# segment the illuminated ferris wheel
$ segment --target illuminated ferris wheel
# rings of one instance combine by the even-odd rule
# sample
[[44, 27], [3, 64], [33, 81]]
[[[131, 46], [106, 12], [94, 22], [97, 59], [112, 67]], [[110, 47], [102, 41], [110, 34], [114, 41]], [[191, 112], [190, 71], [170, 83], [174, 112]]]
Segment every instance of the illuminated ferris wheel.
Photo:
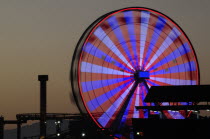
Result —
[[[83, 112], [88, 113], [95, 123], [102, 128], [119, 128], [123, 131], [133, 124], [132, 123], [131, 118], [147, 118], [147, 113], [142, 110], [137, 111], [134, 106], [149, 106], [154, 104], [146, 103], [143, 101], [148, 91], [151, 86], [178, 85], [195, 85], [199, 84], [199, 71], [197, 59], [193, 48], [188, 38], [179, 26], [167, 16], [159, 12], [145, 8], [125, 8], [105, 14], [92, 23], [84, 33], [78, 43], [74, 53], [71, 70], [71, 78], [73, 91], [76, 98], [79, 109]], [[184, 118], [184, 114], [178, 112], [164, 111], [164, 115], [168, 118], [177, 118], [181, 119]], [[126, 132], [124, 132], [120, 135], [115, 135], [121, 138], [126, 137]]]

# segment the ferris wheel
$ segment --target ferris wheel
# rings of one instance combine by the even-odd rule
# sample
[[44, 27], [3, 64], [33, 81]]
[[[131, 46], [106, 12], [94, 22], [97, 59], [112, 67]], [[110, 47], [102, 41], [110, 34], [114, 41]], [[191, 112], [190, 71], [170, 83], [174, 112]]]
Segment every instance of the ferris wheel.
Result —
[[[77, 104], [81, 112], [88, 113], [94, 122], [101, 128], [119, 128], [123, 131], [127, 131], [127, 127], [132, 125], [131, 118], [148, 118], [147, 113], [142, 110], [137, 111], [134, 106], [148, 106], [153, 105], [143, 101], [148, 91], [151, 86], [180, 85], [195, 85], [200, 84], [198, 62], [193, 48], [188, 38], [180, 27], [166, 15], [151, 9], [138, 7], [136, 8], [126, 8], [107, 13], [99, 18], [89, 26], [80, 39], [74, 53], [71, 69], [71, 81], [74, 94], [76, 98]], [[178, 112], [164, 111], [164, 115], [168, 118], [173, 119], [183, 119], [185, 114]], [[126, 132], [122, 132], [118, 137], [122, 138], [126, 138]]]

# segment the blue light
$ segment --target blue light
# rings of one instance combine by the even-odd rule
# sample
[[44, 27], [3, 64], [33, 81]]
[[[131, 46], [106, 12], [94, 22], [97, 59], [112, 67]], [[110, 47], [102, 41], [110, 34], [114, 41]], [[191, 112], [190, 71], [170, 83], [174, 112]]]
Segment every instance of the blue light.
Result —
[[[197, 69], [195, 68], [196, 66], [194, 61], [189, 61], [191, 62], [188, 62], [178, 65], [171, 67], [168, 68], [168, 74], [170, 70], [170, 73], [178, 73], [183, 72], [194, 71]], [[165, 69], [161, 70], [155, 72], [151, 72], [151, 75], [165, 74]]]
[[153, 35], [150, 42], [149, 48], [146, 55], [143, 65], [144, 68], [147, 61], [148, 61], [149, 57], [151, 54], [154, 48], [155, 44], [156, 44], [161, 33], [166, 23], [166, 19], [163, 18], [159, 16], [154, 30]]
[[139, 78], [145, 78], [149, 79], [150, 75], [151, 74], [147, 71], [140, 71], [139, 74]]
[[103, 94], [93, 99], [88, 102], [87, 101], [88, 108], [89, 106], [90, 111], [92, 111], [99, 107], [100, 106], [105, 102], [115, 95], [116, 94], [123, 90], [123, 89], [128, 87], [133, 81], [134, 80], [129, 80], [127, 81], [123, 84], [119, 86], [118, 86], [115, 88], [107, 92], [106, 92]]
[[133, 87], [133, 82], [126, 90], [127, 91], [124, 91], [122, 95], [110, 106], [98, 120], [99, 123], [104, 127], [106, 126], [110, 119], [116, 111], [121, 105], [124, 101], [123, 101], [129, 93], [131, 89], [132, 85]]
[[87, 43], [85, 47], [84, 46], [84, 51], [98, 58], [102, 58], [102, 56], [105, 56], [104, 61], [111, 63], [111, 61], [114, 61], [114, 65], [129, 72], [131, 72], [133, 71], [129, 69], [122, 64], [118, 61], [108, 55], [95, 46], [90, 43]]
[[98, 80], [94, 81], [80, 82], [82, 83], [82, 87], [83, 93], [94, 90], [100, 88], [114, 84], [122, 82], [128, 80], [129, 80], [133, 77], [126, 77], [122, 78], [111, 79], [103, 80]]
[[[159, 61], [159, 62], [149, 69], [146, 70], [152, 70], [161, 66], [169, 62], [170, 61], [174, 60], [181, 56], [186, 54], [192, 50], [189, 49], [189, 45], [186, 43], [184, 43], [184, 44], [180, 46], [175, 50], [172, 52], [167, 56], [163, 59]], [[185, 48], [187, 49], [184, 49]]]

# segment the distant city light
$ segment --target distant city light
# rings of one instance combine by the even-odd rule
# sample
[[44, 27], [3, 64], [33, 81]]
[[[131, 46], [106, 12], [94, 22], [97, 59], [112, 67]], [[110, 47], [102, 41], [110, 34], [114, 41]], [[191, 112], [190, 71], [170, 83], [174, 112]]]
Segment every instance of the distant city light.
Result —
[[60, 136], [60, 133], [57, 133], [57, 136]]

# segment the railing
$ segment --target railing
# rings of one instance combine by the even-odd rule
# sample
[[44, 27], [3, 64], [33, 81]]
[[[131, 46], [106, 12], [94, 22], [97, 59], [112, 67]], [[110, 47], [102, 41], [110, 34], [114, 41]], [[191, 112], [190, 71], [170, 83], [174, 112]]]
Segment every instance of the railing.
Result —
[[[80, 118], [83, 116], [79, 114], [75, 114], [61, 113], [48, 113], [46, 114], [46, 118], [47, 120], [60, 119], [75, 119]], [[40, 113], [25, 113], [21, 114], [17, 114], [16, 117], [18, 120], [40, 120], [41, 116], [40, 117]]]

